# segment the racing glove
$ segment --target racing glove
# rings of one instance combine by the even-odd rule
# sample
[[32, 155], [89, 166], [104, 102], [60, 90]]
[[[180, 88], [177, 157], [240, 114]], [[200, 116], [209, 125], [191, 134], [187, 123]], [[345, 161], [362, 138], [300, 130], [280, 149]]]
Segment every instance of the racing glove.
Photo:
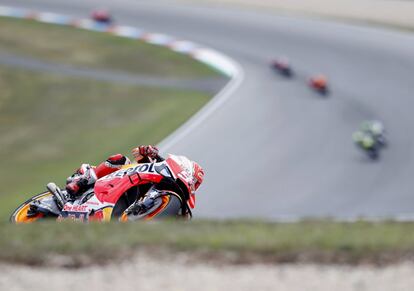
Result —
[[147, 158], [155, 159], [157, 158], [159, 151], [157, 147], [150, 145], [142, 145], [138, 147], [137, 147], [132, 150], [132, 153], [136, 161], [138, 162], [144, 158], [149, 157]]

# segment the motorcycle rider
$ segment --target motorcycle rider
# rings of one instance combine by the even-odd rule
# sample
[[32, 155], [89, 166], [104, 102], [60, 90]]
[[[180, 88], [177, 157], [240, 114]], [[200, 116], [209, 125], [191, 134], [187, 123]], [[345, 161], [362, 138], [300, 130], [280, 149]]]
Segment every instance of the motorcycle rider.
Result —
[[[38, 199], [30, 203], [30, 207], [26, 216], [35, 216], [39, 211], [51, 212], [57, 215], [64, 206], [66, 202], [75, 200], [92, 187], [98, 179], [116, 171], [122, 168], [122, 166], [130, 164], [130, 160], [125, 156], [121, 154], [117, 154], [111, 156], [105, 161], [95, 167], [88, 164], [83, 164], [74, 174], [67, 178], [66, 187], [66, 191], [62, 191], [57, 187], [55, 183], [48, 183], [47, 188], [52, 195], [55, 202], [51, 207], [50, 201], [44, 203]], [[133, 157], [137, 163], [145, 163], [160, 162], [164, 160], [160, 155], [157, 147], [149, 145], [141, 145], [132, 150]], [[203, 181], [204, 175], [203, 169], [195, 161], [190, 161], [192, 167], [191, 176], [189, 176], [187, 182], [190, 187], [190, 191], [188, 201], [190, 207], [194, 208], [195, 202], [195, 193]]]
[[[130, 164], [132, 162], [127, 157], [121, 154], [116, 154], [111, 156], [105, 161], [95, 167], [88, 164], [82, 164], [80, 168], [76, 170], [74, 174], [67, 178], [66, 185], [66, 190], [70, 198], [74, 199], [82, 194], [86, 190], [92, 186], [98, 179], [118, 170], [122, 168], [122, 166]], [[150, 145], [142, 145], [133, 149], [132, 152], [134, 158], [137, 163], [143, 163], [155, 161], [159, 162], [164, 159], [158, 155], [159, 152], [157, 147]]]
[[374, 148], [375, 146], [375, 141], [373, 137], [369, 134], [361, 130], [357, 130], [359, 131], [354, 132], [352, 136], [353, 137], [353, 141], [360, 147], [365, 150], [370, 150]]
[[374, 120], [370, 121], [364, 121], [361, 125], [360, 130], [372, 136], [377, 144], [382, 147], [386, 147], [388, 144], [388, 142], [385, 135], [385, 129], [383, 123], [377, 120]]
[[[63, 206], [67, 199], [73, 200], [79, 197], [88, 189], [93, 186], [98, 179], [116, 171], [122, 168], [122, 166], [130, 164], [130, 160], [125, 156], [121, 154], [118, 154], [111, 156], [105, 161], [95, 167], [88, 164], [84, 164], [71, 176], [67, 178], [66, 189], [68, 196], [65, 198], [58, 194], [63, 200], [61, 204]], [[137, 163], [160, 162], [164, 160], [159, 154], [159, 151], [157, 147], [150, 145], [142, 145], [132, 149], [132, 154]], [[189, 205], [194, 209], [195, 201], [195, 193], [196, 191], [202, 183], [204, 178], [204, 171], [198, 163], [192, 161], [192, 176], [188, 182], [191, 188], [191, 193], [189, 193]], [[49, 189], [50, 191], [55, 193], [54, 189]]]
[[360, 130], [370, 134], [375, 138], [383, 135], [385, 130], [384, 127], [384, 126], [381, 121], [376, 120], [373, 120], [369, 121], [364, 121], [361, 125]]
[[384, 135], [385, 134], [385, 130], [383, 125], [380, 121], [376, 120], [372, 120], [368, 121], [364, 121], [360, 126], [359, 130], [353, 133], [353, 140], [355, 144], [367, 153], [371, 159], [377, 159], [379, 154], [379, 150], [387, 146], [387, 141]]

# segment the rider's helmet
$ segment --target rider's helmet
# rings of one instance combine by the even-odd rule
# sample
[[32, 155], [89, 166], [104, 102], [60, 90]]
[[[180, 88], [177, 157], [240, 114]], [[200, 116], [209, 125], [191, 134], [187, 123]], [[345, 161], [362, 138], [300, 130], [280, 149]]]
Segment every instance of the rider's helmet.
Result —
[[375, 120], [371, 122], [371, 126], [370, 129], [372, 133], [373, 134], [377, 136], [382, 135], [384, 131], [384, 127], [382, 123], [380, 121], [376, 120]]
[[177, 181], [184, 192], [186, 192], [188, 196], [188, 200], [187, 201], [190, 207], [193, 208], [195, 207], [195, 194], [197, 189], [199, 188], [203, 181], [204, 175], [204, 171], [201, 166], [197, 163], [188, 159], [187, 157], [183, 156], [170, 155], [167, 160], [167, 162], [170, 166], [177, 177]]
[[204, 171], [202, 167], [197, 163], [193, 161], [193, 184], [194, 192], [197, 190], [202, 183], [204, 178]]
[[190, 207], [193, 208], [195, 207], [195, 193], [202, 183], [204, 178], [204, 171], [202, 167], [197, 163], [193, 161], [192, 162], [192, 181], [190, 187], [191, 187], [191, 191], [188, 203], [189, 203]]

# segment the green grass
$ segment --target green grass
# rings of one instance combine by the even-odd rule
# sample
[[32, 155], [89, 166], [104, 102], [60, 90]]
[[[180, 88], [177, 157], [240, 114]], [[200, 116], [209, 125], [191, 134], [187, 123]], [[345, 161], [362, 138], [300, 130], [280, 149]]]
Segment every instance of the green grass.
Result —
[[128, 154], [132, 147], [141, 144], [156, 144], [191, 116], [211, 97], [197, 92], [129, 86], [65, 77], [49, 74], [34, 73], [0, 67], [0, 157], [1, 163], [0, 174], [2, 185], [0, 192], [0, 220], [6, 220], [13, 209], [31, 195], [43, 191], [47, 182], [52, 181], [62, 184], [67, 176], [83, 162], [98, 163], [111, 154], [118, 153]]
[[193, 259], [235, 263], [266, 262], [304, 262], [356, 264], [361, 263], [386, 264], [412, 258], [414, 251], [414, 223], [396, 223], [392, 222], [372, 223], [365, 222], [351, 223], [337, 223], [326, 221], [307, 221], [296, 223], [269, 223], [249, 221], [240, 222], [198, 221], [192, 223], [167, 221], [155, 223], [145, 223], [123, 224], [119, 223], [99, 224], [84, 224], [68, 223], [58, 224], [49, 222], [32, 225], [22, 225], [16, 226], [5, 224], [0, 226], [0, 261], [29, 264], [48, 264], [53, 256], [62, 255], [71, 259], [64, 264], [71, 266], [78, 266], [115, 261], [133, 256], [135, 250], [145, 250], [157, 256], [159, 250], [184, 251], [193, 253]]
[[0, 17], [0, 52], [19, 54], [48, 61], [93, 68], [99, 68], [124, 71], [134, 73], [181, 78], [193, 78], [218, 76], [217, 72], [211, 68], [183, 55], [162, 47], [145, 43], [141, 41], [118, 37], [106, 33], [94, 32], [74, 28], [42, 23], [29, 20], [23, 20]]

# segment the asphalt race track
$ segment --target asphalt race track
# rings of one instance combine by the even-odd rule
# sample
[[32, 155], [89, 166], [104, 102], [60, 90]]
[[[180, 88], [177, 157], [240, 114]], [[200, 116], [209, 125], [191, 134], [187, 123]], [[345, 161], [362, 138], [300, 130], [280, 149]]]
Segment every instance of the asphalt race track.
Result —
[[[25, 7], [86, 17], [93, 8], [104, 6], [109, 7], [118, 23], [133, 25], [151, 31], [167, 33], [204, 44], [223, 52], [239, 63], [244, 73], [242, 82], [225, 103], [191, 133], [169, 146], [168, 151], [184, 154], [200, 162], [205, 167], [206, 179], [197, 198], [196, 217], [230, 218], [253, 217], [288, 220], [303, 217], [320, 217], [331, 216], [342, 219], [364, 216], [373, 218], [384, 217], [413, 218], [414, 214], [414, 132], [412, 128], [414, 121], [414, 35], [374, 28], [367, 28], [324, 21], [277, 16], [264, 13], [235, 10], [215, 10], [170, 2], [125, 0], [116, 1], [6, 0], [0, 4]], [[380, 119], [385, 123], [390, 141], [390, 147], [384, 151], [380, 161], [373, 163], [352, 145], [351, 134], [363, 119]], [[278, 55], [289, 56], [297, 75], [292, 81], [284, 79], [268, 69], [269, 60]], [[306, 79], [314, 73], [323, 73], [328, 76], [332, 94], [323, 98], [307, 88]]]

